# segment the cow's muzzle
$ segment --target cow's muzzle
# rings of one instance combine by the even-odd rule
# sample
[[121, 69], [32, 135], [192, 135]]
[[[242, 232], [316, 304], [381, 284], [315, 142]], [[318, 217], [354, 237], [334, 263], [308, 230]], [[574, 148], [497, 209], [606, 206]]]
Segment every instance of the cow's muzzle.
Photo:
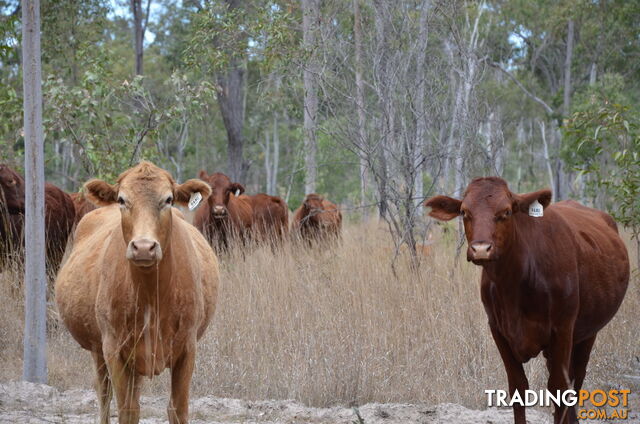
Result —
[[128, 246], [126, 254], [127, 259], [137, 266], [146, 267], [152, 266], [162, 259], [162, 250], [160, 244], [154, 240], [146, 238], [140, 238], [131, 241]]
[[228, 213], [227, 209], [223, 206], [214, 206], [212, 209], [212, 214], [214, 218], [219, 219], [227, 217]]
[[492, 260], [495, 250], [492, 242], [471, 242], [467, 251], [467, 260], [475, 263], [485, 261]]

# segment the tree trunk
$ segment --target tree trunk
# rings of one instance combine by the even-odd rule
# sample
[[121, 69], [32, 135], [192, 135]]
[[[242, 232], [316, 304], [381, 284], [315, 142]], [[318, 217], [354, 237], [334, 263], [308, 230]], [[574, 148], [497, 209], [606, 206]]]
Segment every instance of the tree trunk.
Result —
[[226, 74], [218, 76], [218, 87], [217, 98], [220, 109], [227, 134], [227, 146], [228, 174], [232, 181], [244, 181], [247, 164], [245, 164], [243, 155], [244, 139], [243, 135], [244, 115], [243, 99], [244, 97], [244, 77], [245, 69], [241, 66], [241, 62], [235, 59], [230, 64]]
[[272, 167], [270, 154], [271, 150], [269, 133], [268, 129], [265, 133], [265, 138], [263, 147], [264, 155], [264, 164], [266, 176], [266, 181], [265, 192], [271, 196], [271, 173]]
[[367, 216], [366, 199], [368, 172], [366, 157], [368, 154], [368, 146], [366, 130], [366, 123], [364, 99], [365, 95], [365, 90], [363, 76], [362, 53], [362, 37], [360, 7], [359, 0], [353, 0], [354, 22], [355, 58], [356, 105], [358, 118], [358, 135], [359, 157], [360, 185], [360, 208], [364, 220]]
[[[461, 84], [455, 76], [455, 72], [451, 72], [450, 84], [454, 98], [452, 105], [451, 118], [449, 128], [449, 133], [444, 150], [444, 165], [442, 189], [446, 192], [448, 192], [451, 169], [455, 158], [452, 154], [455, 144], [458, 132], [459, 120], [459, 112], [462, 100], [462, 91]], [[444, 44], [444, 49], [448, 56], [451, 68], [455, 70], [455, 65], [453, 47], [450, 40], [445, 39]]]
[[147, 1], [146, 13], [143, 13], [142, 6], [142, 0], [131, 0], [131, 9], [133, 17], [135, 61], [135, 75], [143, 75], [143, 59], [144, 39], [147, 23], [148, 23], [151, 0]]
[[278, 116], [277, 112], [274, 112], [273, 121], [273, 137], [272, 135], [273, 143], [272, 165], [271, 176], [271, 180], [270, 184], [271, 188], [271, 195], [277, 195], [277, 183], [278, 175], [280, 150], [279, 127], [279, 123]]
[[[544, 159], [547, 166], [547, 170], [548, 174], [550, 187], [555, 191], [556, 187], [554, 176], [554, 173], [552, 167], [552, 160], [550, 159], [549, 150], [548, 144], [546, 136], [546, 129], [545, 124], [542, 119], [539, 123], [540, 130], [543, 143], [543, 149]], [[553, 193], [554, 197], [557, 193]]]
[[45, 211], [44, 192], [44, 158], [42, 118], [41, 55], [40, 40], [40, 0], [24, 0], [22, 9], [24, 118], [25, 162], [25, 252], [26, 256], [25, 267], [25, 317], [23, 378], [28, 382], [47, 383], [46, 345], [46, 296], [47, 282], [45, 268], [45, 246], [44, 215]]
[[316, 39], [319, 23], [319, 7], [318, 0], [302, 0], [303, 26], [303, 44], [307, 57], [307, 62], [304, 66], [303, 74], [304, 86], [304, 133], [305, 159], [305, 194], [316, 192], [317, 172], [317, 154], [316, 121], [318, 108], [317, 85], [317, 78], [319, 71], [317, 63]]
[[564, 82], [563, 105], [563, 114], [566, 118], [570, 112], [571, 86], [571, 67], [573, 51], [574, 37], [574, 21], [570, 19], [567, 26], [567, 40], [565, 61], [564, 70]]
[[427, 122], [425, 102], [426, 80], [426, 66], [425, 62], [428, 42], [428, 14], [430, 7], [430, 1], [425, 1], [420, 12], [419, 31], [415, 73], [416, 101], [415, 109], [416, 117], [416, 125], [415, 144], [413, 154], [414, 188], [414, 205], [416, 206], [418, 215], [422, 215], [422, 204], [424, 200], [424, 179], [425, 167], [424, 163], [426, 144]]

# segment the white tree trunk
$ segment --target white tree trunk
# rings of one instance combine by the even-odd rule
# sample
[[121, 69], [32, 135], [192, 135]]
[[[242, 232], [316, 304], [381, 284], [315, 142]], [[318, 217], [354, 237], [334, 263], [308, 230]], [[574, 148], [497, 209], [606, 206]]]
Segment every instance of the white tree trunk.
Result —
[[280, 145], [279, 133], [278, 128], [279, 124], [277, 112], [274, 112], [273, 121], [273, 144], [272, 165], [272, 169], [270, 174], [271, 178], [270, 187], [271, 185], [271, 195], [278, 195], [277, 190], [278, 171], [279, 167]]
[[302, 0], [303, 26], [303, 44], [308, 57], [307, 63], [304, 66], [303, 74], [304, 92], [304, 136], [305, 158], [305, 194], [316, 192], [317, 172], [317, 155], [316, 122], [318, 108], [317, 85], [317, 77], [319, 72], [317, 64], [316, 39], [319, 22], [319, 7], [318, 0]]
[[425, 62], [428, 43], [428, 13], [430, 9], [430, 1], [425, 1], [422, 5], [419, 24], [420, 28], [417, 42], [418, 46], [418, 51], [416, 59], [416, 71], [414, 84], [417, 88], [416, 99], [416, 136], [415, 145], [413, 153], [413, 165], [415, 174], [414, 179], [414, 197], [418, 215], [422, 215], [422, 207], [424, 192], [424, 177], [425, 167], [424, 163], [426, 146], [427, 120], [425, 103], [426, 87], [426, 66]]
[[[552, 167], [552, 162], [550, 158], [548, 144], [546, 136], [546, 130], [545, 123], [542, 119], [539, 123], [540, 130], [543, 143], [543, 147], [544, 159], [547, 166], [547, 169], [550, 187], [555, 190], [556, 186], [555, 184], [554, 173]], [[555, 198], [555, 193], [553, 193], [553, 194]]]
[[571, 67], [573, 51], [574, 37], [574, 21], [570, 19], [567, 26], [567, 41], [564, 70], [564, 80], [563, 113], [566, 118], [570, 112], [571, 86]]
[[360, 207], [364, 219], [366, 219], [367, 212], [365, 208], [368, 176], [368, 171], [366, 157], [369, 154], [366, 129], [365, 107], [364, 103], [365, 91], [362, 70], [362, 41], [361, 20], [359, 0], [353, 0], [354, 20], [355, 58], [356, 101], [357, 112], [358, 116], [358, 135], [359, 157], [360, 185]]
[[271, 159], [271, 151], [269, 131], [265, 131], [265, 136], [263, 148], [264, 156], [264, 164], [266, 176], [266, 185], [265, 189], [266, 193], [271, 195], [271, 172], [272, 168]]
[[41, 65], [40, 48], [40, 0], [24, 0], [22, 8], [23, 54], [24, 124], [25, 156], [25, 251], [26, 255], [25, 270], [25, 317], [23, 378], [29, 382], [47, 383], [46, 345], [46, 294], [47, 282], [45, 268], [45, 243], [44, 220], [45, 207], [44, 194], [44, 160], [42, 114]]

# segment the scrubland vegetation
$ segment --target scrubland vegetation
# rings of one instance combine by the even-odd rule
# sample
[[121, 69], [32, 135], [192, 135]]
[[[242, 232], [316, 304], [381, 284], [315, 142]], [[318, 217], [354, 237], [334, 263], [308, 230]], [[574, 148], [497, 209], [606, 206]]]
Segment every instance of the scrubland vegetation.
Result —
[[[393, 248], [386, 227], [372, 222], [368, 224], [347, 224], [341, 244], [331, 249], [307, 249], [289, 244], [275, 254], [267, 247], [233, 251], [221, 257], [221, 286], [217, 310], [212, 325], [198, 345], [197, 364], [192, 385], [194, 395], [254, 399], [294, 399], [313, 406], [360, 405], [370, 402], [421, 403], [432, 404], [451, 402], [482, 409], [486, 406], [484, 388], [506, 388], [506, 376], [498, 353], [490, 334], [479, 296], [480, 268], [466, 262], [464, 250], [457, 261], [455, 232], [434, 226], [432, 254], [421, 259], [419, 271], [412, 270], [408, 256], [400, 255], [395, 266], [395, 276], [391, 267]], [[587, 375], [586, 388], [628, 387], [638, 392], [638, 382], [628, 379], [629, 374], [638, 374], [640, 343], [636, 316], [640, 306], [638, 274], [634, 272], [626, 298], [617, 315], [598, 337]], [[18, 265], [0, 275], [1, 314], [0, 331], [0, 381], [19, 379], [21, 371], [23, 316], [20, 271]], [[89, 353], [82, 350], [61, 325], [56, 324], [54, 307], [50, 310], [49, 353], [49, 383], [60, 388], [91, 388], [94, 373]], [[547, 370], [540, 356], [526, 366], [532, 388], [540, 389], [546, 386]], [[169, 377], [166, 373], [146, 384], [145, 393], [165, 394]]]

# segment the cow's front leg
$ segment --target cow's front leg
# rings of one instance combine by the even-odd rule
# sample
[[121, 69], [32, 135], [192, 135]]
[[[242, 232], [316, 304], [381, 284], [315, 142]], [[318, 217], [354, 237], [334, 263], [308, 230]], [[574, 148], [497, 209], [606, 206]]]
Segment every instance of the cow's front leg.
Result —
[[92, 352], [96, 371], [96, 391], [98, 398], [100, 417], [100, 424], [109, 424], [110, 420], [110, 404], [112, 396], [112, 389], [107, 367], [102, 352]]
[[[548, 388], [554, 396], [558, 390], [562, 392], [572, 388], [571, 373], [571, 364], [573, 339], [571, 329], [562, 329], [557, 331], [554, 335], [550, 346], [545, 353], [547, 360], [547, 367], [549, 371]], [[554, 420], [554, 424], [564, 424], [577, 422], [574, 409], [563, 406], [555, 405]]]
[[140, 392], [140, 378], [136, 374], [134, 368], [134, 364], [129, 364], [122, 358], [116, 339], [107, 336], [103, 342], [103, 348], [104, 358], [108, 369], [116, 399], [118, 410], [119, 424], [138, 424], [140, 412], [139, 398]]
[[186, 347], [181, 356], [173, 365], [171, 369], [171, 396], [168, 408], [169, 424], [184, 424], [188, 423], [188, 405], [191, 380], [195, 362], [196, 344], [194, 339]]
[[[528, 381], [522, 363], [515, 358], [507, 341], [499, 332], [499, 331], [491, 326], [491, 332], [504, 364], [507, 374], [510, 397], [518, 390], [520, 396], [524, 396], [525, 392], [529, 388]], [[513, 408], [514, 414], [514, 420], [515, 424], [526, 424], [525, 406], [514, 404]]]

